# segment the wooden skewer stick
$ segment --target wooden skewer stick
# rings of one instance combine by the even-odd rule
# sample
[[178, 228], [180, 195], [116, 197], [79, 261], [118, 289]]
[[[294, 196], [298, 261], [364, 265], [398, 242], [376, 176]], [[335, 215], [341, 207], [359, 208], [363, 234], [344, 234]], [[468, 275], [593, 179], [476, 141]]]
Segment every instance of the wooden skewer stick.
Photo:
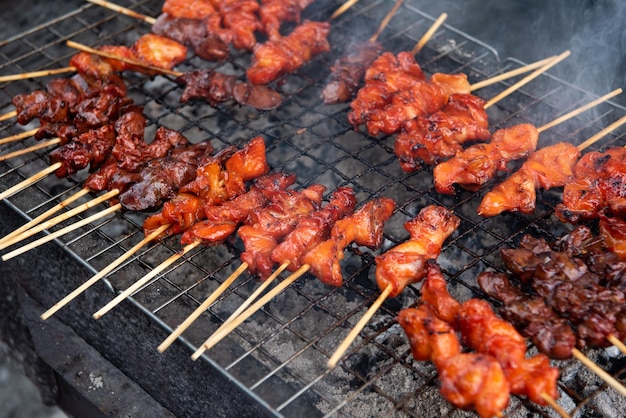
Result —
[[0, 156], [0, 162], [5, 161], [12, 158], [26, 154], [40, 149], [56, 145], [61, 143], [63, 141], [59, 138], [55, 138], [47, 141], [41, 142], [26, 148], [9, 153]]
[[474, 84], [470, 86], [470, 91], [474, 91], [488, 86], [496, 83], [528, 72], [534, 70], [547, 64], [556, 58], [557, 56], [555, 55], [518, 68], [516, 69], [505, 72], [498, 75]]
[[3, 76], [0, 76], [0, 82], [4, 82], [20, 80], [24, 79], [35, 78], [65, 73], [72, 72], [77, 72], [77, 67], [70, 66], [57, 69], [43, 70], [30, 72], [15, 74]]
[[1, 139], [0, 140], [0, 145], [17, 141], [33, 136], [39, 129], [40, 128], [36, 128], [31, 130], [22, 132], [18, 134], [14, 135]]
[[104, 0], [86, 0], [89, 2], [100, 6], [114, 11], [121, 14], [141, 20], [149, 24], [153, 25], [156, 21], [156, 19], [150, 16], [145, 15], [132, 10]]
[[383, 19], [380, 24], [376, 32], [369, 40], [371, 42], [375, 42], [382, 32], [386, 27], [403, 2], [403, 0], [397, 0], [393, 7]]
[[348, 10], [355, 4], [360, 0], [349, 0], [341, 6], [331, 15], [330, 20], [334, 20], [335, 19], [344, 13]]
[[378, 297], [355, 326], [350, 332], [327, 362], [327, 366], [331, 369], [335, 367], [340, 359], [361, 331], [367, 324], [371, 318], [377, 311], [392, 291], [392, 286], [387, 286], [383, 292]]
[[[229, 323], [222, 324], [222, 325], [203, 345], [204, 350], [209, 350], [248, 318], [259, 310], [272, 299], [309, 270], [310, 266], [305, 264], [285, 279], [246, 310]], [[198, 350], [191, 358], [195, 360], [199, 357]]]
[[[240, 305], [226, 320], [222, 325], [223, 326], [231, 322], [243, 312], [275, 279], [288, 267], [289, 263], [283, 263], [278, 267], [274, 273], [269, 277]], [[191, 358], [196, 361], [205, 350], [205, 344], [209, 342], [210, 338], [209, 337], [194, 353]]]
[[0, 194], [0, 201], [18, 192], [35, 183], [39, 181], [47, 176], [52, 173], [62, 165], [58, 162], [35, 174], [1, 193]]
[[41, 315], [42, 321], [47, 319], [74, 299], [112, 271], [137, 252], [143, 247], [164, 232], [171, 225], [167, 224], [161, 226], [143, 239], [117, 259], [72, 292], [62, 299]]
[[542, 126], [537, 129], [539, 133], [543, 132], [557, 125], [590, 109], [612, 98], [622, 93], [622, 89], [619, 88], [593, 101], [570, 112]]
[[154, 72], [165, 74], [177, 77], [183, 74], [182, 72], [175, 71], [147, 64], [137, 60], [131, 59], [89, 47], [85, 45], [68, 40], [66, 43], [68, 47], [104, 57], [110, 59], [116, 60], [138, 67], [147, 69]]
[[562, 408], [554, 399], [547, 394], [545, 393], [541, 393], [540, 396], [563, 418], [569, 418], [571, 417], [569, 413]]
[[16, 109], [5, 114], [0, 116], [0, 122], [11, 118], [18, 115]]
[[599, 140], [626, 122], [626, 116], [624, 116], [616, 121], [582, 143], [577, 146], [577, 150], [581, 151]]
[[572, 53], [568, 50], [558, 56], [549, 63], [543, 66], [536, 70], [532, 73], [508, 88], [487, 102], [484, 107], [486, 109], [510, 94], [532, 80], [545, 72], [569, 56]]
[[412, 55], [416, 55], [425, 45], [431, 38], [435, 33], [441, 26], [447, 18], [449, 16], [445, 13], [442, 13], [438, 18], [431, 26], [414, 47], [411, 52]]
[[625, 344], [621, 341], [614, 335], [608, 335], [607, 340], [618, 348], [622, 353], [626, 354], [626, 344]]
[[40, 232], [68, 219], [93, 207], [119, 194], [119, 189], [115, 189], [97, 197], [92, 200], [74, 208], [45, 222], [35, 226], [10, 239], [7, 239], [0, 243], [0, 250], [13, 245]]
[[2, 260], [5, 261], [31, 250], [41, 245], [68, 233], [91, 223], [122, 208], [119, 203], [103, 211], [97, 213], [71, 225], [32, 242], [2, 256]]
[[195, 310], [158, 346], [158, 351], [162, 353], [197, 319], [214, 303], [217, 299], [247, 268], [248, 264], [243, 262], [236, 270]]
[[0, 244], [1, 244], [19, 235], [23, 232], [35, 226], [75, 201], [86, 194], [90, 192], [90, 189], [84, 188], [79, 191], [58, 204], [30, 221], [4, 237], [0, 239]]
[[94, 319], [99, 319], [108, 312], [139, 289], [162, 271], [189, 252], [200, 245], [201, 245], [201, 241], [196, 241], [184, 247], [182, 251], [174, 254], [167, 259], [124, 291], [98, 311], [93, 314]]
[[604, 381], [610, 386], [619, 392], [621, 395], [626, 397], [626, 388], [618, 381], [582, 353], [578, 349], [574, 348], [572, 351], [573, 356], [587, 367]]

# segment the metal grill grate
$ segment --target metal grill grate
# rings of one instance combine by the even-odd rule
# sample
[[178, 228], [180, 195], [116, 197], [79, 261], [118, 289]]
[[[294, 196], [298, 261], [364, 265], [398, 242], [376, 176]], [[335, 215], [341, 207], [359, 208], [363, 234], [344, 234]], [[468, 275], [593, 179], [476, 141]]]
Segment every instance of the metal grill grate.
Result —
[[[200, 103], [178, 104], [180, 91], [172, 81], [160, 76], [153, 79], [134, 74], [126, 74], [130, 97], [143, 106], [149, 121], [148, 138], [160, 124], [180, 131], [194, 143], [210, 137], [217, 150], [261, 134], [267, 142], [271, 168], [296, 172], [299, 187], [321, 182], [331, 191], [341, 185], [355, 188], [359, 203], [376, 196], [393, 197], [399, 206], [386, 228], [384, 251], [408, 239], [402, 223], [428, 204], [439, 204], [452, 209], [462, 219], [461, 226], [445, 246], [438, 261], [446, 273], [452, 295], [462, 300], [481, 295], [474, 277], [486, 268], [503, 268], [498, 249], [516, 243], [527, 232], [553, 241], [571, 228], [555, 220], [551, 211], [560, 198], [559, 190], [539, 192], [536, 212], [532, 215], [506, 214], [485, 220], [476, 215], [476, 206], [495, 180], [476, 193], [463, 191], [452, 197], [434, 193], [431, 167], [409, 174], [402, 172], [393, 153], [393, 136], [375, 140], [351, 129], [346, 120], [347, 104], [326, 106], [319, 99], [329, 67], [352, 39], [370, 37], [390, 6], [387, 2], [362, 0], [333, 26], [331, 41], [336, 50], [313, 60], [295, 74], [285, 76], [274, 85], [284, 96], [284, 105], [274, 112], [259, 112], [227, 103], [215, 108]], [[388, 300], [353, 345], [344, 361], [333, 371], [326, 370], [327, 359], [377, 295], [372, 253], [348, 250], [344, 265], [345, 287], [329, 289], [310, 276], [304, 276], [202, 358], [228, 373], [242, 388], [254, 394], [277, 416], [465, 416], [442, 400], [438, 392], [436, 370], [430, 363], [413, 362], [406, 339], [394, 318], [399, 310], [414, 304], [418, 289], [413, 286], [396, 299]], [[94, 46], [114, 43], [129, 44], [150, 29], [147, 25], [88, 4], [73, 12], [0, 44], [0, 74], [63, 67], [74, 52], [65, 46], [66, 39]], [[131, 298], [156, 323], [170, 330], [187, 317], [239, 264], [240, 243], [234, 241], [218, 247], [201, 248], [185, 256]], [[488, 110], [493, 129], [528, 121], [539, 126], [597, 97], [550, 75], [544, 75]], [[500, 59], [493, 48], [445, 25], [417, 57], [426, 73], [465, 71], [473, 83], [522, 64], [517, 59]], [[56, 240], [68, 252], [98, 271], [143, 238], [140, 230], [144, 214], [122, 213]], [[623, 399], [575, 361], [557, 362], [562, 371], [560, 404], [578, 416], [614, 416], [625, 409]], [[180, 339], [192, 349], [200, 345], [257, 286], [251, 278], [240, 278]], [[80, 188], [81, 174], [69, 179], [48, 178], [7, 200], [11, 210], [32, 218]], [[564, 140], [578, 144], [624, 114], [624, 109], [610, 102], [540, 135], [540, 147]], [[175, 237], [161, 243], [149, 246], [110, 275], [107, 282], [112, 295], [131, 284], [180, 248]], [[434, 20], [410, 4], [404, 6], [380, 37], [386, 51], [409, 50]], [[0, 189], [5, 189], [47, 166], [45, 152], [0, 164]], [[0, 84], [0, 111], [9, 111], [11, 96], [43, 87], [44, 79]], [[626, 360], [612, 348], [588, 354], [616, 377], [623, 377]], [[506, 416], [556, 416], [554, 412], [513, 397]], [[250, 61], [249, 54], [235, 51], [227, 63], [214, 65], [221, 71], [243, 75]], [[340, 2], [322, 0], [320, 5], [304, 14], [311, 20], [325, 20]], [[156, 17], [161, 1], [119, 3]], [[591, 148], [626, 144], [622, 128]], [[478, 95], [488, 99], [508, 86], [507, 82], [478, 91]], [[30, 128], [2, 122], [2, 137]], [[193, 58], [181, 66], [182, 71], [212, 64]], [[3, 153], [32, 144], [29, 140], [1, 148]], [[89, 210], [84, 217], [104, 208]]]

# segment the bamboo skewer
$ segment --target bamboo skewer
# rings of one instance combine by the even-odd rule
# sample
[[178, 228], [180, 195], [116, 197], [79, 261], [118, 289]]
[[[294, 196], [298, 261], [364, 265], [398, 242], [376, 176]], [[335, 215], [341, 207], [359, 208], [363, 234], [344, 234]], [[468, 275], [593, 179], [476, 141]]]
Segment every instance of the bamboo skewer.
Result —
[[[38, 225], [37, 225], [10, 239], [6, 239], [2, 242], [0, 242], [0, 250], [4, 249], [55, 225], [89, 209], [119, 194], [119, 189], [115, 189], [97, 197], [92, 200], [74, 208], [58, 216]], [[118, 209], [122, 206], [115, 205]], [[107, 213], [111, 208], [106, 209]]]
[[[253, 301], [257, 299], [260, 294], [288, 267], [289, 263], [283, 263], [276, 269], [277, 270], [261, 284], [223, 323], [222, 326], [225, 326], [231, 322], [241, 314]], [[203, 343], [192, 356], [192, 360], [197, 360], [201, 354], [205, 351], [205, 347]], [[208, 338], [205, 343], [209, 341]]]
[[374, 314], [375, 314], [382, 304], [387, 298], [393, 289], [392, 286], [387, 286], [384, 290], [370, 307], [344, 340], [330, 358], [327, 363], [328, 368], [334, 368], [345, 352], [356, 338], [360, 332], [367, 324]]
[[493, 77], [480, 82], [478, 82], [470, 86], [470, 91], [474, 91], [488, 86], [507, 79], [523, 74], [541, 67], [547, 64], [558, 56], [552, 56], [547, 58], [546, 58], [516, 69], [505, 72]]
[[[57, 69], [43, 70], [30, 72], [14, 74], [12, 75], [0, 76], [0, 82], [4, 82], [20, 80], [24, 79], [41, 77], [59, 74], [77, 71], [77, 67], [69, 66]], [[1, 120], [5, 119], [0, 119]]]
[[310, 266], [305, 264], [280, 283], [251, 306], [238, 316], [228, 323], [223, 324], [192, 356], [192, 359], [197, 359], [201, 354], [200, 350], [207, 350], [211, 348], [220, 341], [248, 318], [259, 310], [273, 298], [282, 292], [287, 287], [293, 283], [309, 270]]
[[587, 367], [598, 376], [611, 387], [618, 391], [621, 395], [626, 397], [626, 388], [618, 381], [582, 353], [578, 349], [574, 348], [572, 351], [573, 356]]
[[586, 104], [538, 128], [537, 129], [539, 133], [543, 132], [580, 114], [622, 93], [622, 89], [618, 88], [602, 96], [597, 99]]
[[4, 237], [0, 239], [0, 244], [13, 238], [19, 236], [23, 232], [35, 226], [75, 201], [91, 191], [87, 188], [80, 189], [80, 191], [69, 197], [52, 208], [33, 219], [21, 227], [18, 228], [14, 231]]
[[33, 136], [39, 129], [40, 128], [36, 128], [28, 131], [26, 131], [1, 139], [0, 140], [0, 145], [3, 145], [9, 143], [14, 142]]
[[138, 67], [150, 70], [157, 73], [170, 75], [171, 76], [177, 77], [183, 74], [182, 72], [175, 71], [147, 64], [137, 60], [131, 59], [96, 49], [90, 47], [70, 40], [69, 39], [66, 43], [68, 47], [110, 59], [116, 60]]
[[41, 149], [56, 145], [61, 143], [63, 141], [59, 138], [55, 138], [47, 141], [41, 142], [26, 148], [9, 153], [0, 156], [0, 162], [19, 156]]
[[336, 19], [338, 17], [344, 13], [348, 10], [355, 4], [360, 0], [348, 0], [342, 5], [333, 13], [329, 19], [332, 20]]
[[581, 151], [590, 146], [620, 126], [626, 123], [626, 116], [623, 117], [606, 127], [596, 134], [577, 146], [577, 150]]
[[0, 116], [0, 122], [11, 118], [17, 116], [17, 111], [15, 110], [8, 112], [7, 113]]
[[130, 249], [117, 259], [72, 292], [62, 299], [41, 315], [42, 321], [47, 319], [74, 299], [102, 278], [108, 274], [137, 252], [143, 247], [154, 239], [167, 229], [171, 225], [162, 225]]
[[404, 0], [397, 0], [393, 7], [383, 19], [380, 24], [376, 32], [370, 37], [369, 41], [372, 42], [376, 42], [376, 41], [382, 32], [386, 27], [389, 23], [394, 15], [402, 4]]
[[442, 13], [438, 18], [431, 26], [414, 47], [411, 52], [412, 55], [416, 55], [421, 50], [434, 34], [441, 26], [447, 18], [449, 16], [445, 13]]
[[146, 275], [132, 285], [95, 313], [93, 315], [94, 319], [99, 319], [104, 315], [139, 289], [162, 271], [189, 252], [200, 245], [202, 241], [196, 241], [184, 247], [182, 251], [174, 254], [160, 264]]
[[149, 24], [153, 25], [156, 21], [156, 19], [150, 16], [145, 15], [135, 11], [104, 0], [86, 0], [89, 2], [114, 11], [121, 14], [141, 20]]
[[121, 205], [119, 203], [103, 211], [97, 213], [80, 221], [68, 226], [19, 248], [2, 256], [2, 260], [5, 261], [31, 250], [41, 245], [68, 233], [91, 223], [120, 209]]
[[39, 181], [55, 171], [61, 166], [60, 162], [52, 165], [48, 167], [17, 184], [11, 187], [0, 194], [0, 201], [14, 194]]
[[527, 83], [545, 72], [569, 56], [572, 53], [568, 50], [558, 56], [549, 63], [541, 67], [523, 79], [514, 84], [487, 102], [484, 107], [486, 109]]
[[626, 354], [626, 344], [625, 344], [621, 341], [614, 335], [609, 335], [607, 338], [608, 341], [614, 345], [624, 354]]
[[207, 310], [228, 287], [247, 269], [248, 264], [244, 262], [213, 292], [212, 292], [210, 296], [171, 333], [158, 347], [158, 352], [164, 352], [188, 327]]

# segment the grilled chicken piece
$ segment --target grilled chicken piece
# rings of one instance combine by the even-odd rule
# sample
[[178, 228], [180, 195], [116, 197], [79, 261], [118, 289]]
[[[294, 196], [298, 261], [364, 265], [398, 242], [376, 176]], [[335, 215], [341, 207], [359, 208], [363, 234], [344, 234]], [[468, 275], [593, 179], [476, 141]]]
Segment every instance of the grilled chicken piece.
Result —
[[536, 205], [536, 189], [541, 187], [547, 189], [554, 187], [562, 187], [571, 179], [576, 162], [580, 154], [576, 147], [567, 143], [558, 143], [536, 151], [530, 156], [520, 169], [485, 195], [478, 209], [478, 214], [487, 217], [494, 216], [505, 211], [518, 211], [524, 213], [532, 213]]
[[421, 305], [417, 308], [405, 309], [400, 312], [396, 319], [401, 326], [409, 339], [414, 358], [419, 361], [432, 360], [438, 370], [441, 383], [441, 392], [445, 399], [458, 408], [475, 410], [481, 417], [489, 418], [500, 415], [509, 403], [509, 385], [500, 365], [494, 357], [485, 354], [469, 353], [462, 353], [460, 344], [453, 328], [450, 324], [437, 317], [428, 305]]
[[328, 203], [322, 208], [301, 219], [295, 229], [286, 236], [274, 249], [271, 256], [273, 261], [281, 264], [287, 262], [289, 263], [287, 270], [294, 271], [302, 266], [301, 257], [315, 246], [328, 238], [335, 222], [352, 213], [356, 204], [356, 198], [352, 189], [345, 187], [340, 187], [331, 195]]
[[433, 165], [453, 156], [462, 150], [462, 145], [467, 142], [487, 139], [491, 136], [488, 127], [488, 118], [484, 108], [484, 101], [478, 97], [466, 94], [456, 94], [450, 96], [448, 103], [440, 110], [425, 118], [418, 118], [406, 122], [402, 132], [397, 136], [394, 146], [394, 151], [403, 170], [409, 172], [417, 170], [424, 164]]
[[343, 280], [340, 262], [344, 257], [344, 249], [353, 242], [360, 246], [365, 246], [371, 249], [376, 249], [382, 245], [384, 224], [392, 214], [395, 207], [395, 202], [387, 198], [377, 198], [366, 203], [352, 214], [336, 222], [332, 229], [329, 239], [317, 245], [303, 256], [301, 261], [310, 266], [310, 271], [325, 284], [337, 287], [342, 286]]
[[489, 180], [493, 178], [498, 171], [506, 171], [508, 162], [526, 157], [536, 149], [539, 133], [532, 124], [521, 124], [511, 127], [497, 130], [491, 137], [491, 142], [477, 144], [460, 151], [453, 157], [446, 161], [439, 163], [434, 169], [434, 184], [438, 193], [447, 194], [455, 194], [454, 184], [458, 184], [469, 190], [476, 191]]
[[325, 22], [316, 22], [306, 21], [297, 27], [287, 36], [268, 41], [262, 44], [258, 44], [254, 47], [252, 64], [247, 71], [247, 78], [254, 84], [266, 84], [287, 73], [292, 73], [309, 61], [316, 55], [331, 50], [327, 39], [330, 28], [329, 24]]
[[437, 258], [441, 251], [443, 243], [454, 231], [460, 223], [460, 219], [451, 212], [440, 206], [431, 205], [422, 209], [418, 215], [404, 224], [410, 235], [409, 240], [395, 247], [376, 257], [376, 279], [379, 289], [384, 290], [389, 286], [393, 288], [389, 296], [394, 297], [400, 294], [407, 285], [421, 281], [426, 276], [428, 260]]

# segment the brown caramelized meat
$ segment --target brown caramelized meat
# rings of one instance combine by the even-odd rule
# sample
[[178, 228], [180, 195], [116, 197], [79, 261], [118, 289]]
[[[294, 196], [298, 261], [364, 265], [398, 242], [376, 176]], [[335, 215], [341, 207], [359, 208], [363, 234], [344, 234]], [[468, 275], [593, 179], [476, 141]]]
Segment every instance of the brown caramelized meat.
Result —
[[261, 110], [269, 110], [278, 107], [283, 102], [280, 94], [266, 87], [243, 82], [237, 80], [236, 76], [222, 74], [211, 69], [199, 69], [179, 76], [176, 81], [181, 84], [186, 85], [180, 100], [182, 104], [190, 100], [199, 99], [205, 100], [213, 106], [231, 99], [234, 99], [237, 103], [255, 108]]
[[386, 198], [378, 198], [367, 202], [351, 215], [337, 221], [333, 227], [329, 239], [318, 244], [304, 255], [301, 262], [310, 266], [310, 271], [325, 284], [337, 287], [342, 285], [343, 281], [340, 262], [344, 257], [344, 252], [347, 246], [353, 242], [360, 246], [365, 246], [371, 249], [377, 249], [382, 245], [384, 224], [391, 216], [396, 206], [393, 200]]
[[350, 103], [351, 110], [348, 115], [349, 123], [355, 128], [369, 120], [369, 114], [378, 109], [382, 109], [391, 102], [395, 92], [407, 90], [420, 81], [426, 79], [414, 56], [408, 52], [400, 52], [397, 56], [389, 52], [385, 52], [379, 56], [365, 72], [365, 84], [357, 93], [355, 99]]
[[247, 221], [253, 213], [265, 207], [269, 202], [272, 195], [287, 188], [295, 182], [295, 176], [282, 173], [275, 173], [262, 176], [256, 179], [250, 190], [232, 199], [219, 204], [204, 206], [205, 219], [195, 223], [186, 229], [181, 238], [181, 243], [185, 245], [199, 240], [205, 245], [215, 245], [221, 243], [229, 236], [234, 233], [240, 224]]
[[301, 219], [295, 229], [285, 236], [283, 240], [273, 249], [271, 257], [274, 262], [279, 264], [288, 263], [287, 270], [294, 271], [302, 266], [301, 257], [315, 246], [329, 237], [332, 228], [335, 222], [352, 213], [356, 204], [356, 198], [353, 190], [346, 187], [338, 187], [331, 195], [327, 204], [322, 208]]
[[421, 281], [426, 275], [427, 260], [436, 259], [440, 253], [444, 241], [454, 232], [460, 221], [453, 213], [440, 206], [431, 205], [422, 209], [418, 215], [404, 224], [410, 235], [409, 240], [395, 247], [376, 257], [376, 281], [380, 290], [385, 290], [389, 285], [393, 289], [390, 294], [391, 298], [399, 295], [407, 285]]
[[247, 264], [250, 273], [255, 274], [262, 280], [267, 279], [272, 273], [274, 263], [272, 259], [272, 253], [282, 238], [294, 230], [301, 219], [318, 210], [325, 190], [324, 186], [314, 184], [301, 191], [288, 190], [280, 190], [271, 196], [269, 204], [264, 208], [251, 214], [248, 224], [240, 227], [237, 234], [243, 242], [245, 249], [240, 256], [241, 260]]
[[382, 49], [382, 45], [377, 42], [366, 41], [353, 44], [348, 47], [349, 52], [345, 55], [337, 59], [331, 68], [331, 72], [329, 80], [322, 93], [323, 103], [330, 104], [350, 101], [358, 89], [366, 71], [378, 56]]
[[488, 127], [488, 117], [484, 109], [484, 101], [476, 96], [465, 94], [455, 94], [450, 96], [449, 102], [438, 111], [427, 117], [410, 120], [404, 124], [403, 131], [397, 137], [394, 144], [394, 151], [403, 170], [409, 172], [419, 169], [422, 164], [432, 165], [440, 162], [455, 155], [462, 150], [462, 145], [470, 141], [485, 140], [491, 136]]
[[488, 418], [500, 415], [508, 404], [510, 396], [509, 384], [500, 365], [494, 357], [485, 354], [463, 353], [454, 329], [450, 324], [437, 317], [428, 305], [421, 305], [417, 308], [404, 309], [400, 312], [396, 319], [405, 332], [410, 342], [413, 356], [417, 360], [421, 361], [432, 360], [437, 368], [441, 385], [441, 393], [451, 404], [458, 408], [475, 410], [481, 417]]
[[276, 39], [280, 37], [280, 28], [283, 22], [300, 22], [300, 14], [305, 8], [313, 2], [313, 0], [261, 0], [261, 5], [259, 13], [263, 30], [270, 39]]
[[541, 187], [547, 189], [554, 187], [562, 187], [573, 177], [573, 170], [580, 153], [576, 147], [567, 143], [558, 143], [536, 151], [530, 156], [520, 169], [485, 195], [478, 209], [478, 214], [482, 216], [494, 216], [505, 211], [518, 211], [524, 213], [533, 213], [536, 203], [536, 189]]
[[166, 157], [151, 160], [144, 165], [136, 175], [136, 181], [131, 183], [126, 182], [122, 186], [113, 181], [113, 187], [124, 191], [120, 196], [120, 202], [125, 209], [137, 211], [149, 210], [160, 206], [167, 200], [173, 198], [181, 187], [194, 179], [199, 161], [205, 155], [209, 155], [213, 152], [213, 148], [209, 142], [204, 142], [197, 144], [173, 148]]
[[576, 345], [576, 337], [566, 320], [560, 317], [546, 304], [542, 298], [530, 295], [521, 291], [512, 285], [506, 275], [493, 272], [483, 272], [477, 278], [479, 286], [490, 296], [503, 302], [504, 305], [500, 308], [501, 315], [515, 325], [518, 330], [525, 336], [531, 339], [539, 351], [555, 359], [564, 359], [571, 358], [572, 350]]
[[438, 193], [447, 194], [454, 194], [454, 184], [458, 184], [467, 189], [474, 191], [494, 177], [497, 172], [506, 170], [508, 162], [526, 157], [535, 150], [538, 141], [539, 133], [532, 124], [521, 124], [511, 127], [497, 130], [491, 137], [491, 141], [487, 143], [476, 144], [458, 152], [449, 160], [439, 163], [434, 169], [434, 184]]
[[114, 146], [116, 135], [114, 129], [110, 124], [105, 126], [91, 130], [82, 134], [77, 137], [73, 141], [61, 146], [50, 152], [50, 164], [61, 163], [61, 166], [55, 171], [55, 175], [60, 178], [68, 176], [91, 165], [91, 170], [98, 168], [105, 160]]
[[216, 33], [208, 31], [207, 19], [197, 19], [181, 17], [177, 18], [167, 14], [161, 14], [156, 20], [152, 27], [152, 31], [159, 35], [165, 36], [191, 48], [198, 57], [210, 61], [220, 61], [226, 59], [229, 54], [228, 44]]
[[[442, 109], [448, 102], [452, 95], [469, 95], [470, 90], [466, 74], [447, 75], [437, 73], [432, 76], [430, 80], [417, 80], [409, 89], [398, 91], [394, 94], [388, 105], [381, 109], [375, 109], [371, 111], [365, 124], [370, 135], [375, 136], [380, 133], [389, 134], [399, 132], [405, 123], [419, 117], [426, 117]], [[455, 107], [445, 109], [446, 113], [454, 113]], [[485, 105], [482, 101], [478, 101], [481, 107]]]
[[574, 167], [574, 178], [565, 185], [563, 192], [563, 202], [556, 207], [556, 214], [562, 220], [568, 222], [575, 222], [585, 219], [596, 218], [603, 211], [614, 215], [623, 217], [626, 213], [626, 150], [622, 147], [612, 147], [603, 152], [590, 152], [583, 155]]
[[613, 252], [622, 260], [626, 260], [626, 221], [613, 217], [608, 217], [600, 213], [600, 219], [599, 224], [600, 234], [603, 238], [605, 244], [609, 250]]
[[330, 23], [305, 21], [291, 32], [288, 36], [275, 39], [255, 46], [252, 64], [247, 71], [247, 78], [254, 84], [266, 84], [287, 73], [292, 73], [309, 61], [316, 55], [331, 50], [327, 38], [330, 28]]
[[[195, 179], [180, 188], [178, 194], [172, 199], [164, 203], [163, 208], [160, 212], [148, 217], [144, 222], [143, 229], [146, 236], [164, 224], [169, 226], [163, 235], [173, 235], [183, 232], [205, 218], [205, 208], [223, 203], [245, 193], [245, 181], [253, 180], [267, 173], [269, 169], [265, 155], [265, 145], [262, 137], [257, 137], [246, 143], [239, 151], [234, 147], [228, 147], [216, 155], [203, 159], [196, 171]], [[291, 184], [286, 180], [279, 180], [286, 176], [274, 177], [261, 184], [271, 190], [284, 183]], [[195, 240], [190, 234], [188, 239]]]
[[545, 394], [555, 400], [559, 396], [556, 385], [559, 372], [557, 368], [551, 367], [548, 357], [542, 353], [526, 359], [526, 344], [524, 339], [511, 324], [496, 316], [489, 304], [483, 300], [471, 299], [462, 304], [457, 314], [457, 324], [461, 334], [463, 342], [480, 353], [491, 355], [498, 360], [510, 385], [511, 393], [523, 395], [539, 405], [546, 405], [543, 395]]

